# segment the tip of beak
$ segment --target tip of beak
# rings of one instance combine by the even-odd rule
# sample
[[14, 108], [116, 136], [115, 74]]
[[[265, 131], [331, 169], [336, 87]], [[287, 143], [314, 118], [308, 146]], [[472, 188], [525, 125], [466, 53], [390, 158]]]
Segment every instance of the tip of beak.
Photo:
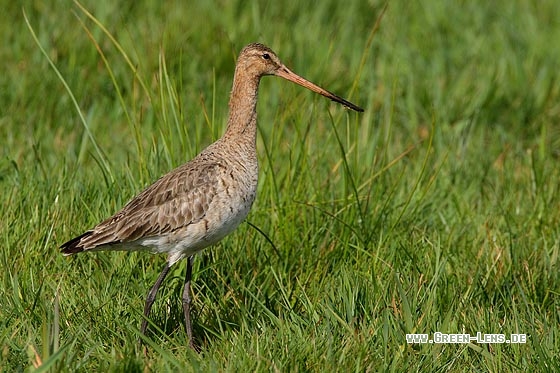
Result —
[[349, 109], [351, 109], [357, 112], [364, 112], [364, 109], [360, 107], [354, 105], [350, 107], [351, 106], [344, 105]]

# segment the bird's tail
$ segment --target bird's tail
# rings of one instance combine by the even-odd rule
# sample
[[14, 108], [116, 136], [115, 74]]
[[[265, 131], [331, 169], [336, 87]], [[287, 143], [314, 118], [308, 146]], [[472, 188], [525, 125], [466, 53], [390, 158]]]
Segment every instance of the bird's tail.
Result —
[[84, 251], [84, 247], [82, 243], [81, 242], [83, 238], [90, 236], [93, 232], [94, 231], [88, 231], [83, 234], [79, 236], [72, 239], [60, 246], [61, 251], [65, 256], [70, 255]]

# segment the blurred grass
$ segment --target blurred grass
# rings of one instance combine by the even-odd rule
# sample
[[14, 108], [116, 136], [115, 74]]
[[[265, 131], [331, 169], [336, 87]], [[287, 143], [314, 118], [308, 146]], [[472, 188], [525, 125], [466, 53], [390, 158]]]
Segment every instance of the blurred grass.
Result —
[[[558, 255], [560, 246], [559, 171], [560, 141], [559, 70], [560, 50], [553, 41], [560, 38], [558, 2], [391, 2], [370, 47], [367, 40], [385, 3], [372, 1], [274, 2], [83, 2], [85, 6], [122, 48], [123, 53], [75, 3], [62, 1], [8, 3], [0, 17], [0, 33], [5, 36], [0, 55], [5, 73], [0, 75], [0, 183], [1, 209], [0, 366], [4, 371], [165, 371], [169, 370], [242, 371], [553, 371], [559, 369], [560, 331]], [[263, 78], [260, 91], [258, 144], [261, 164], [259, 195], [248, 220], [264, 234], [245, 224], [223, 242], [196, 258], [194, 287], [195, 329], [204, 351], [198, 356], [188, 351], [179, 304], [185, 263], [175, 266], [154, 308], [152, 343], [147, 357], [136, 345], [144, 297], [166, 259], [143, 253], [93, 253], [67, 260], [58, 253], [58, 245], [110, 215], [156, 178], [192, 157], [223, 133], [235, 57], [244, 44], [258, 40], [271, 46], [294, 71], [366, 108], [363, 114], [350, 113], [320, 97], [275, 78]], [[407, 345], [405, 333], [527, 333], [528, 344]], [[68, 94], [33, 39], [23, 17], [23, 9], [40, 42], [76, 97], [93, 137], [88, 137]]]

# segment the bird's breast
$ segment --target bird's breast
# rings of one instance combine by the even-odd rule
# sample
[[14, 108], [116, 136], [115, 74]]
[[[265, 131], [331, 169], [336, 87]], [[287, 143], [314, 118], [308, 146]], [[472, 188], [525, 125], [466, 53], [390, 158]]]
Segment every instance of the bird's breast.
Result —
[[258, 170], [256, 166], [251, 169], [244, 168], [238, 169], [233, 167], [224, 172], [223, 176], [218, 185], [215, 197], [214, 197], [205, 217], [208, 225], [207, 239], [213, 241], [219, 240], [234, 230], [247, 216], [255, 199], [258, 179]]
[[[212, 178], [208, 179], [207, 190], [203, 198], [206, 202], [200, 205], [203, 210], [199, 219], [188, 223], [182, 228], [165, 237], [156, 237], [141, 241], [140, 245], [151, 247], [153, 252], [168, 252], [170, 264], [218, 242], [236, 229], [247, 216], [255, 199], [258, 179], [258, 165], [255, 157], [246, 158], [238, 157], [229, 157], [226, 161], [223, 157], [218, 161], [220, 172]], [[192, 203], [185, 207], [192, 210]]]

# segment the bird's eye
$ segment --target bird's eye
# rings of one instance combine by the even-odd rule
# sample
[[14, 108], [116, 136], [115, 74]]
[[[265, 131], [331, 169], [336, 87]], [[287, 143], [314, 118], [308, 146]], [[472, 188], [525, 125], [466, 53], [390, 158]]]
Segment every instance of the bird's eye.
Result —
[[270, 55], [267, 53], [265, 53], [262, 55], [263, 59], [268, 60], [270, 59]]

